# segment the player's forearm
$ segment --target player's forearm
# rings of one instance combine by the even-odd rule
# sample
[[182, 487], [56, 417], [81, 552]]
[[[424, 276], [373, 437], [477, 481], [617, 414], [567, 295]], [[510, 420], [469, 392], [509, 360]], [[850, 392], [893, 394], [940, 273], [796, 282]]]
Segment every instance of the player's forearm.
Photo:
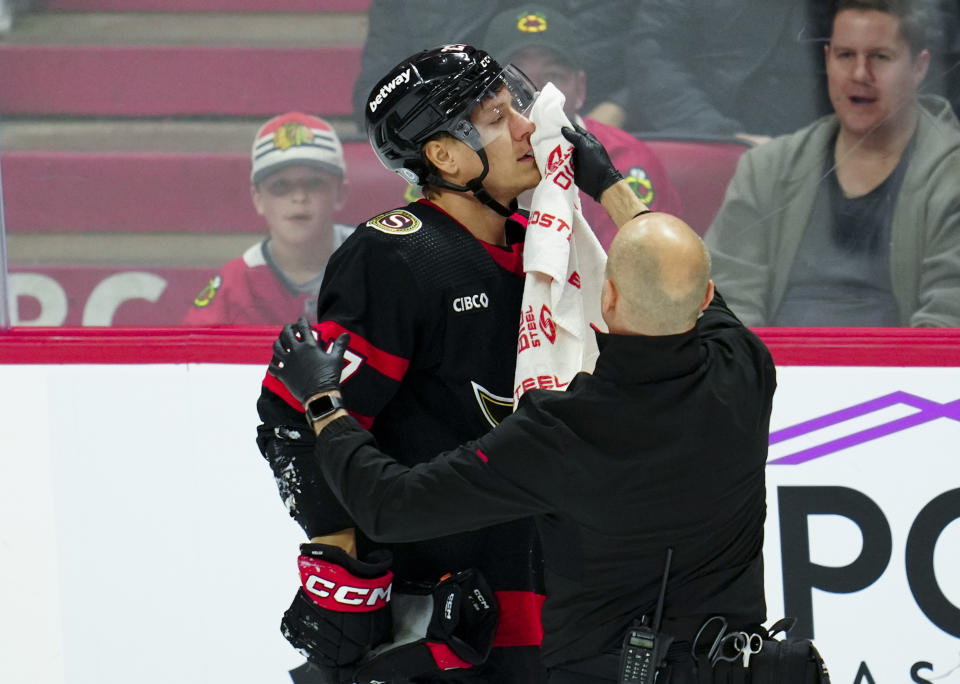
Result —
[[638, 214], [650, 209], [643, 203], [626, 180], [621, 180], [605, 190], [600, 198], [600, 202], [616, 226], [621, 227], [627, 222]]

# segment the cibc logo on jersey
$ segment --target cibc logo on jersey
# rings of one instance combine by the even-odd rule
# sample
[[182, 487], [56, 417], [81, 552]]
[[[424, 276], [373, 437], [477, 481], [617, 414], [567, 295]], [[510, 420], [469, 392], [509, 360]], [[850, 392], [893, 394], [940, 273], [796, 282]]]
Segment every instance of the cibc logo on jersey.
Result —
[[459, 297], [453, 299], [452, 306], [453, 310], [458, 313], [462, 313], [474, 310], [485, 309], [489, 308], [489, 297], [484, 291], [476, 294]]

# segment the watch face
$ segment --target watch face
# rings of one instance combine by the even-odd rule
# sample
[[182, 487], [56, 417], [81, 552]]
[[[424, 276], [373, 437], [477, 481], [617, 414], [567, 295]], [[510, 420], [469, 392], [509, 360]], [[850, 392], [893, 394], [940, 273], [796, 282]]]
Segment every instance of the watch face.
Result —
[[336, 411], [337, 409], [342, 407], [342, 403], [339, 398], [332, 395], [323, 395], [310, 401], [306, 408], [306, 414], [308, 419], [312, 421], [317, 421]]

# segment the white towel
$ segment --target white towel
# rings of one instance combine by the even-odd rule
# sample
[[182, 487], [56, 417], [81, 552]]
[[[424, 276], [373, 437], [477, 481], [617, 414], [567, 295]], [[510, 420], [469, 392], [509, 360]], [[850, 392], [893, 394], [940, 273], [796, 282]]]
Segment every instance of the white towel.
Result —
[[600, 298], [607, 255], [582, 215], [577, 186], [573, 183], [572, 146], [561, 133], [562, 126], [572, 127], [563, 110], [564, 96], [553, 84], [547, 83], [534, 105], [530, 116], [537, 127], [531, 138], [535, 158], [543, 178], [534, 190], [524, 248], [525, 277], [514, 387], [514, 406], [528, 389], [564, 389], [578, 371], [592, 372], [599, 352], [591, 325], [606, 332], [600, 310]]

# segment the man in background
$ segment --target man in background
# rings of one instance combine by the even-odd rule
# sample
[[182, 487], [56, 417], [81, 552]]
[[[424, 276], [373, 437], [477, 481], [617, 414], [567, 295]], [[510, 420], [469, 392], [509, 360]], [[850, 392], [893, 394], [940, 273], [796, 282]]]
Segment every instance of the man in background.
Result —
[[346, 195], [346, 167], [341, 143], [334, 129], [325, 120], [298, 112], [290, 112], [270, 119], [257, 132], [252, 148], [251, 196], [255, 209], [267, 224], [268, 236], [252, 246], [240, 257], [229, 261], [196, 297], [184, 320], [185, 325], [256, 325], [279, 324], [301, 314], [315, 321], [317, 296], [328, 258], [354, 228], [334, 222], [334, 215], [343, 205]]
[[730, 307], [750, 326], [960, 326], [960, 123], [945, 98], [931, 95], [917, 96], [931, 60], [928, 45], [929, 17], [920, 5], [906, 0], [840, 0], [829, 43], [825, 48], [828, 86], [834, 113], [798, 131], [747, 151], [740, 161], [718, 215], [705, 235], [713, 256], [716, 282], [730, 297]]
[[[670, 182], [662, 163], [648, 146], [629, 133], [579, 114], [587, 98], [588, 82], [578, 49], [579, 33], [558, 8], [542, 5], [520, 5], [503, 11], [491, 19], [482, 45], [503, 64], [512, 63], [528, 76], [539, 90], [548, 82], [552, 82], [565, 96], [565, 113], [570, 120], [583, 126], [601, 142], [614, 164], [644, 203], [654, 211], [683, 215], [679, 195]], [[581, 193], [583, 215], [606, 250], [618, 230], [600, 203]]]

